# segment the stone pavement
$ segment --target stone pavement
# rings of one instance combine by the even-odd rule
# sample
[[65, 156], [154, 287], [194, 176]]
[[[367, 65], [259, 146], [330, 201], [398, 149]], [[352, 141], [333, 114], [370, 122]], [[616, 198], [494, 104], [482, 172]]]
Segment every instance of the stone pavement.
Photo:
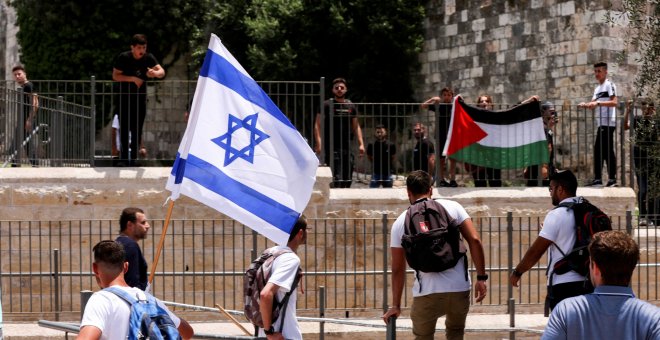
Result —
[[[385, 338], [385, 327], [372, 327], [384, 325], [381, 319], [338, 319], [345, 324], [326, 323], [324, 329], [325, 339], [347, 339], [359, 336], [360, 340], [381, 339]], [[509, 314], [469, 314], [466, 325], [466, 339], [509, 339]], [[30, 323], [4, 323], [3, 331], [5, 340], [19, 339], [23, 340], [42, 339], [65, 339], [63, 331], [41, 327], [35, 322]], [[538, 339], [548, 319], [541, 314], [517, 314], [515, 339]], [[197, 335], [198, 334], [239, 336], [244, 335], [236, 325], [228, 322], [211, 322], [197, 323], [191, 323]], [[319, 339], [319, 322], [302, 321], [301, 326], [305, 339]], [[412, 339], [410, 328], [411, 323], [409, 318], [402, 318], [397, 321], [397, 339]], [[444, 327], [444, 321], [442, 317], [438, 323], [438, 329], [442, 331]], [[242, 323], [245, 328], [252, 330], [252, 326], [248, 323]], [[76, 335], [69, 334], [70, 339]]]

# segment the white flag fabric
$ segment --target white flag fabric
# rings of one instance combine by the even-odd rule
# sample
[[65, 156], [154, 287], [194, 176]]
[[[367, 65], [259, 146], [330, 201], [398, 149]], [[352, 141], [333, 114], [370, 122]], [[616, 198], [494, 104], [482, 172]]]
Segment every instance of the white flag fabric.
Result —
[[181, 142], [176, 159], [166, 186], [171, 192], [170, 199], [175, 200], [182, 194], [194, 199], [244, 224], [280, 245], [286, 245], [293, 225], [308, 204], [315, 181], [318, 159], [301, 135], [261, 88], [241, 66], [223, 45], [217, 35], [212, 35], [208, 50], [201, 70], [186, 130]]

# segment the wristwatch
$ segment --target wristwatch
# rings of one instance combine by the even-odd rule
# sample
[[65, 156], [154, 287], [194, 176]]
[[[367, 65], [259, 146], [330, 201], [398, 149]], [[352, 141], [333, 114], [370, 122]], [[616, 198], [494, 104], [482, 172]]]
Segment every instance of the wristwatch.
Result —
[[273, 335], [275, 332], [273, 325], [271, 325], [270, 328], [266, 329], [264, 329], [264, 333], [267, 335]]
[[515, 269], [514, 269], [512, 273], [513, 275], [517, 277], [521, 277], [523, 273], [520, 272]]
[[487, 281], [489, 277], [488, 273], [483, 275], [477, 275], [477, 280], [480, 281]]

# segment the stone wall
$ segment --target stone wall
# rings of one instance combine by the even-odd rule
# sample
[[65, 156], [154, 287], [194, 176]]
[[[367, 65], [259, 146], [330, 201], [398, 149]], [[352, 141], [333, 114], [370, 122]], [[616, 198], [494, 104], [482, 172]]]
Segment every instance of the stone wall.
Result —
[[[170, 193], [164, 187], [171, 168], [0, 168], [0, 220], [31, 220], [117, 219], [121, 209], [130, 206], [139, 206], [146, 210], [151, 219], [163, 219], [166, 214], [165, 202]], [[386, 213], [397, 215], [407, 208], [408, 202], [405, 188], [381, 189], [329, 189], [331, 174], [328, 167], [320, 167], [317, 172], [317, 180], [305, 214], [312, 218], [349, 218], [376, 217]], [[543, 216], [552, 208], [547, 188], [506, 187], [502, 188], [463, 188], [437, 188], [433, 196], [455, 200], [462, 204], [473, 217], [505, 216], [509, 210], [516, 216]], [[584, 188], [580, 187], [577, 194], [587, 197], [607, 213], [622, 216], [626, 211], [635, 209], [635, 194], [631, 188]], [[175, 204], [174, 217], [185, 219], [217, 219], [223, 217], [218, 212], [183, 196]]]
[[[479, 94], [491, 94], [496, 103], [515, 103], [536, 94], [557, 104], [573, 105], [590, 98], [596, 83], [592, 71], [593, 63], [603, 60], [610, 64], [610, 77], [618, 87], [619, 96], [629, 96], [633, 93], [631, 85], [636, 70], [634, 50], [620, 60], [625, 47], [624, 41], [626, 32], [622, 28], [606, 23], [609, 1], [565, 0], [545, 0], [507, 1], [501, 0], [434, 0], [428, 2], [424, 48], [420, 55], [422, 86], [417, 93], [421, 99], [438, 93], [442, 87], [451, 86], [473, 103]], [[617, 9], [621, 5], [615, 2], [612, 8]]]

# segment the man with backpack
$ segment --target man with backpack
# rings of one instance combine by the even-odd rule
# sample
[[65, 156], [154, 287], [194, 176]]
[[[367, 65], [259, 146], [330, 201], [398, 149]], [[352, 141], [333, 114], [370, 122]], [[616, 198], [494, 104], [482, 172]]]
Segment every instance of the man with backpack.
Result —
[[438, 318], [446, 315], [446, 339], [463, 339], [466, 318], [469, 309], [471, 284], [468, 269], [466, 250], [462, 238], [467, 242], [477, 275], [474, 287], [476, 295], [475, 302], [481, 302], [487, 294], [484, 252], [479, 236], [464, 208], [456, 202], [447, 200], [431, 200], [433, 178], [426, 172], [419, 170], [410, 173], [406, 181], [408, 197], [411, 206], [397, 218], [392, 227], [391, 236], [392, 272], [392, 287], [393, 303], [382, 317], [388, 323], [390, 317], [398, 317], [401, 313], [401, 300], [405, 280], [406, 262], [416, 271], [412, 290], [413, 301], [410, 313], [415, 339], [433, 339]]
[[[107, 240], [100, 242], [93, 247], [93, 262], [92, 269], [98, 284], [103, 290], [97, 292], [92, 295], [86, 305], [80, 327], [79, 340], [98, 339], [106, 340], [119, 339], [133, 339], [135, 335], [141, 332], [144, 335], [153, 332], [160, 332], [165, 339], [175, 339], [179, 336], [184, 339], [191, 339], [194, 333], [191, 326], [184, 320], [179, 318], [167, 309], [163, 303], [149, 294], [137, 288], [129, 287], [123, 278], [129, 264], [125, 260], [125, 253], [122, 245], [115, 241]], [[161, 330], [152, 328], [145, 329], [150, 320], [168, 332], [163, 335]], [[136, 301], [127, 302], [129, 298]], [[136, 316], [141, 315], [140, 321]]]
[[[259, 259], [255, 260], [246, 274], [246, 279], [244, 286], [246, 300], [245, 315], [258, 329], [257, 337], [265, 337], [270, 340], [290, 339], [297, 340], [302, 339], [302, 333], [296, 317], [296, 293], [302, 274], [300, 266], [300, 259], [296, 253], [299, 246], [305, 244], [307, 239], [307, 224], [306, 219], [302, 214], [292, 228], [288, 242], [286, 246], [277, 246], [267, 249]], [[259, 282], [262, 278], [266, 283], [261, 289]], [[257, 289], [259, 296], [255, 297]]]
[[538, 262], [544, 253], [549, 249], [549, 255], [547, 275], [548, 279], [547, 283], [548, 291], [546, 299], [546, 312], [554, 308], [561, 300], [571, 297], [592, 293], [594, 288], [588, 278], [588, 252], [586, 248], [592, 234], [598, 231], [611, 229], [611, 224], [608, 217], [597, 208], [581, 197], [576, 196], [578, 184], [575, 175], [568, 169], [551, 174], [549, 187], [552, 203], [556, 207], [547, 214], [539, 235], [510, 275], [510, 282], [514, 287], [518, 287], [521, 276]]

